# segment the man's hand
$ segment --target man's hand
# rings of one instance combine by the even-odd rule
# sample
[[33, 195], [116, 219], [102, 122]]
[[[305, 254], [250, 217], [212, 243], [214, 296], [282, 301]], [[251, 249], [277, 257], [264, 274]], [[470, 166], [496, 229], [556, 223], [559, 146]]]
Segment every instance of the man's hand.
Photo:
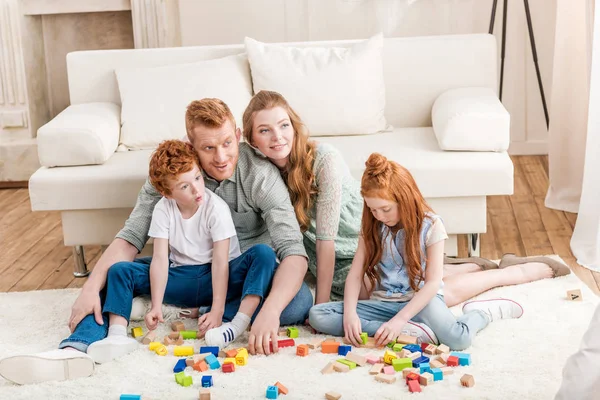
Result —
[[82, 290], [72, 307], [72, 311], [68, 323], [70, 331], [73, 332], [82, 319], [88, 315], [93, 313], [96, 321], [99, 325], [104, 325], [101, 310], [101, 305], [99, 293], [91, 290], [82, 289]]
[[393, 340], [400, 336], [403, 328], [407, 321], [400, 318], [396, 316], [380, 326], [380, 327], [375, 334], [374, 337], [377, 346], [386, 345]]
[[273, 353], [277, 353], [278, 349], [277, 345], [279, 324], [280, 324], [280, 315], [276, 312], [269, 309], [263, 306], [252, 325], [249, 337], [248, 349], [251, 355], [260, 354], [264, 354], [268, 355], [271, 353], [269, 344], [271, 343], [273, 348]]
[[209, 312], [204, 314], [198, 318], [198, 333], [202, 336], [204, 336], [206, 332], [210, 329], [221, 326], [222, 325], [223, 311], [220, 312], [213, 310]]
[[159, 321], [160, 323], [164, 322], [163, 316], [162, 313], [162, 307], [156, 308], [158, 309], [153, 308], [146, 314], [145, 318], [145, 322], [148, 329], [152, 331], [156, 329], [158, 325]]

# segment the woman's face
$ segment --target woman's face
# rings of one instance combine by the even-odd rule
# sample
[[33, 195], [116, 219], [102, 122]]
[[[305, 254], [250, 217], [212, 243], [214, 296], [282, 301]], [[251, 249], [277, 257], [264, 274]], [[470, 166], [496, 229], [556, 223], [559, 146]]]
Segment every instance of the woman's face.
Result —
[[288, 114], [284, 108], [280, 107], [258, 111], [254, 118], [252, 129], [252, 138], [251, 145], [257, 148], [276, 165], [280, 168], [284, 168], [287, 164], [292, 148], [295, 133]]

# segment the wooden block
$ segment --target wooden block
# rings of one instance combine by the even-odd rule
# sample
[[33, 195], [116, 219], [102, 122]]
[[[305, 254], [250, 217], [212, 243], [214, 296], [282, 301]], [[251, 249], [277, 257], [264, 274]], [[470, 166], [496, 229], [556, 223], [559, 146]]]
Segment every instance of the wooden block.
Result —
[[225, 352], [227, 358], [235, 358], [237, 356], [238, 352], [238, 350], [237, 349], [233, 349], [231, 350], [227, 350], [229, 351]]
[[432, 344], [430, 344], [425, 348], [423, 352], [426, 354], [431, 355], [437, 354], [436, 353], [436, 346]]
[[221, 350], [219, 350], [218, 355], [219, 358], [227, 358], [227, 355], [225, 351]]
[[418, 374], [420, 373], [420, 369], [416, 368], [407, 368], [403, 370], [402, 371], [403, 379], [405, 379], [407, 378], [409, 374]]
[[369, 372], [369, 374], [374, 375], [380, 374], [382, 370], [384, 366], [384, 364], [382, 363], [378, 363], [373, 365]]
[[184, 341], [181, 335], [180, 335], [178, 339], [177, 339], [172, 343], [178, 346], [180, 346], [184, 344]]
[[409, 390], [412, 393], [421, 392], [421, 389], [418, 381], [416, 380], [412, 380], [407, 383], [408, 384]]
[[338, 372], [348, 372], [350, 371], [350, 367], [348, 365], [340, 363], [336, 361], [333, 366], [334, 370]]
[[454, 371], [453, 370], [451, 367], [444, 367], [440, 368], [444, 376], [448, 375], [452, 375]]
[[417, 344], [417, 338], [412, 336], [404, 335], [400, 335], [396, 340], [397, 343], [410, 344]]
[[384, 362], [387, 364], [391, 364], [393, 359], [399, 358], [395, 355], [397, 354], [390, 350], [386, 350], [384, 354]]
[[367, 339], [367, 343], [362, 345], [361, 347], [368, 348], [375, 348], [380, 349], [386, 346], [377, 346], [376, 343], [375, 339], [371, 337], [368, 337]]
[[411, 353], [410, 351], [406, 349], [403, 349], [397, 353], [399, 358], [409, 358], [409, 356]]
[[396, 377], [393, 375], [388, 375], [381, 373], [380, 373], [376, 375], [375, 378], [376, 381], [390, 384], [395, 382], [396, 381]]
[[428, 372], [423, 372], [425, 373], [420, 374], [419, 381], [420, 384], [424, 386], [427, 386], [433, 384], [434, 380], [433, 381], [433, 376], [432, 374]]
[[473, 387], [475, 383], [473, 375], [465, 374], [461, 377], [460, 381], [462, 386], [469, 387]]
[[302, 344], [297, 346], [296, 354], [303, 357], [308, 355], [309, 353], [309, 349], [307, 345], [306, 344]]
[[447, 364], [448, 359], [450, 356], [450, 354], [448, 353], [444, 353], [439, 355], [438, 359], [442, 359], [440, 360]]
[[433, 368], [440, 368], [444, 366], [445, 366], [445, 364], [440, 362], [436, 360], [430, 360], [430, 367]]
[[287, 329], [285, 328], [280, 328], [278, 332], [278, 336], [287, 336]]
[[567, 299], [573, 301], [582, 301], [582, 295], [581, 290], [577, 289], [573, 290], [571, 290], [567, 291]]
[[437, 345], [436, 354], [438, 354], [449, 353], [450, 351], [449, 347], [447, 345], [443, 344], [442, 344], [438, 346]]
[[168, 334], [169, 338], [173, 340], [177, 340], [181, 335], [181, 333], [177, 331], [173, 331]]
[[361, 367], [366, 365], [367, 363], [366, 357], [351, 351], [345, 355], [346, 359], [353, 362]]
[[193, 355], [194, 364], [195, 363], [196, 363], [203, 360], [210, 354], [213, 354], [211, 353], [204, 353], [200, 354], [197, 354]]
[[167, 336], [166, 335], [163, 339], [163, 343], [168, 346], [169, 345], [173, 345], [174, 343], [174, 341]]
[[340, 363], [347, 365], [348, 365], [351, 370], [355, 368], [356, 368], [356, 363], [353, 362], [346, 359], [340, 359], [336, 360], [339, 364]]
[[191, 357], [190, 357], [186, 359], [186, 367], [193, 367], [194, 363], [194, 359]]
[[210, 388], [201, 388], [199, 394], [199, 400], [211, 400]]
[[317, 339], [314, 339], [306, 345], [311, 349], [315, 349], [319, 348], [324, 340], [322, 339]]
[[156, 331], [150, 331], [143, 337], [142, 342], [145, 345], [147, 345], [155, 340], [156, 335]]
[[395, 370], [392, 365], [388, 365], [383, 367], [383, 373], [387, 375], [393, 375], [395, 374]]
[[321, 371], [322, 374], [328, 374], [333, 372], [334, 370], [334, 363], [336, 362], [329, 362]]
[[421, 357], [422, 355], [422, 353], [418, 352], [413, 352], [408, 355], [408, 358], [412, 359], [413, 360], [414, 360]]
[[179, 321], [174, 321], [171, 325], [171, 329], [174, 331], [180, 331], [185, 330], [185, 326], [184, 326], [183, 322]]
[[324, 341], [326, 342], [322, 342], [321, 347], [322, 353], [335, 354], [337, 355], [340, 344], [339, 342], [330, 342]]
[[336, 392], [330, 391], [325, 394], [326, 399], [329, 400], [339, 400], [342, 396], [342, 395]]
[[279, 382], [276, 382], [274, 386], [276, 386], [278, 389], [278, 393], [281, 394], [287, 395], [289, 391], [288, 390], [284, 385]]
[[370, 354], [366, 356], [366, 359], [368, 363], [373, 365], [379, 363], [379, 361], [380, 357], [372, 354]]

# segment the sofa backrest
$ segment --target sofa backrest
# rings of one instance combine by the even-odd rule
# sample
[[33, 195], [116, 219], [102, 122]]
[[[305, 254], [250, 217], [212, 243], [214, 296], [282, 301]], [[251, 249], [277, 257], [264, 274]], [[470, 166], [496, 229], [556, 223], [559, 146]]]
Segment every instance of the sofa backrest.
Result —
[[[383, 51], [384, 75], [386, 87], [386, 120], [395, 127], [412, 127], [431, 126], [431, 109], [434, 101], [441, 93], [450, 88], [474, 86], [487, 87], [497, 90], [497, 50], [494, 36], [487, 34], [469, 34], [465, 35], [452, 35], [385, 39]], [[110, 102], [121, 104], [117, 81], [113, 70], [124, 67], [150, 67], [193, 62], [223, 57], [244, 52], [244, 45], [230, 45], [148, 49], [79, 51], [67, 54], [68, 79], [71, 104], [94, 102]], [[302, 47], [315, 46], [348, 47], [358, 40], [289, 43], [281, 44]]]

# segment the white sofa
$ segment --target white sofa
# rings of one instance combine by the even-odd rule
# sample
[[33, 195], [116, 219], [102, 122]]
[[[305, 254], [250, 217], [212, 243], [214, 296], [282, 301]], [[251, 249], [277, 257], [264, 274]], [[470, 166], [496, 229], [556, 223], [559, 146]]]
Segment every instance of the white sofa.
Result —
[[[475, 111], [470, 118], [482, 133], [492, 132], [496, 137], [491, 139], [504, 144], [493, 151], [445, 151], [440, 149], [441, 138], [437, 137], [432, 126], [432, 109], [437, 100], [442, 103], [434, 116], [435, 129], [446, 129], [454, 115], [465, 118], [464, 105], [469, 105], [469, 97], [455, 101], [453, 95], [439, 96], [454, 88], [483, 88], [494, 95], [497, 87], [497, 51], [494, 37], [485, 34], [403, 38], [385, 38], [383, 48], [383, 69], [386, 95], [385, 118], [393, 127], [392, 131], [363, 136], [325, 136], [317, 139], [330, 143], [340, 150], [356, 178], [360, 179], [366, 159], [370, 153], [377, 151], [399, 162], [411, 171], [426, 198], [435, 211], [442, 216], [451, 239], [447, 243], [447, 254], [456, 254], [456, 234], [469, 234], [470, 253], [479, 253], [479, 233], [486, 232], [486, 196], [513, 194], [513, 165], [507, 153], [509, 130], [506, 124], [500, 126], [484, 112]], [[54, 132], [39, 136], [39, 155], [42, 166], [30, 179], [29, 186], [32, 209], [61, 211], [65, 245], [74, 247], [76, 277], [87, 274], [81, 245], [108, 245], [122, 226], [136, 202], [136, 197], [148, 173], [148, 160], [152, 150], [115, 152], [119, 140], [121, 100], [114, 69], [125, 67], [148, 67], [195, 62], [244, 53], [244, 45], [226, 45], [154, 49], [85, 51], [70, 53], [67, 57], [68, 77], [71, 106], [49, 124], [59, 124], [67, 134], [54, 136]], [[78, 164], [78, 154], [85, 160], [98, 158], [106, 161], [97, 165], [52, 166], [56, 161], [50, 162], [67, 144], [69, 135], [86, 135], [86, 147], [73, 153], [69, 164]], [[357, 41], [331, 41], [333, 42], [294, 43], [295, 46], [350, 46]], [[91, 131], [81, 128], [87, 125], [94, 127]]]

